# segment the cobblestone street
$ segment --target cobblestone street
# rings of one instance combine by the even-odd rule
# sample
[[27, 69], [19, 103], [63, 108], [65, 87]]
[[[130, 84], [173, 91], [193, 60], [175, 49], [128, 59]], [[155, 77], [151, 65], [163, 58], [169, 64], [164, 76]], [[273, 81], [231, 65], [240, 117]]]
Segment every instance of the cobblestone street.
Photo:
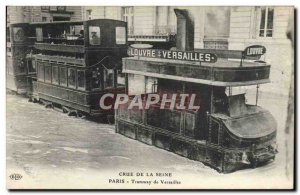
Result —
[[[199, 162], [193, 161], [155, 147], [143, 144], [115, 133], [113, 125], [99, 123], [84, 119], [72, 117], [52, 109], [47, 109], [42, 105], [31, 103], [24, 97], [7, 94], [7, 105], [6, 137], [7, 145], [7, 175], [14, 173], [22, 174], [22, 180], [8, 182], [19, 182], [20, 188], [37, 187], [33, 184], [38, 183], [39, 188], [67, 188], [71, 186], [79, 188], [99, 188], [100, 184], [102, 188], [118, 188], [118, 184], [112, 184], [108, 183], [108, 178], [120, 178], [119, 172], [142, 171], [172, 173], [172, 180], [177, 180], [185, 184], [185, 187], [202, 188], [220, 188], [231, 182], [233, 188], [239, 188], [234, 181], [242, 182], [247, 187], [281, 188], [275, 180], [285, 177], [284, 126], [287, 102], [286, 98], [274, 96], [270, 94], [263, 94], [262, 98], [258, 104], [274, 113], [278, 123], [278, 135], [279, 153], [274, 162], [255, 169], [248, 169], [229, 174], [221, 174]], [[179, 185], [165, 185], [158, 188], [183, 188]], [[128, 185], [128, 188], [148, 187], [143, 184]], [[261, 178], [269, 178], [269, 180], [261, 181]], [[156, 186], [149, 186], [150, 189]]]

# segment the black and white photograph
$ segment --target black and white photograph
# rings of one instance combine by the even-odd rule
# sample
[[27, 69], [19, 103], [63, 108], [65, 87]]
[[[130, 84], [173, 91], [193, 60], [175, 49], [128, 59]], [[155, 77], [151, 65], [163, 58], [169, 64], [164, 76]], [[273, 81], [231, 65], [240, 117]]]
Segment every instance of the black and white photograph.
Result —
[[6, 44], [5, 74], [6, 124], [5, 130], [6, 144], [6, 186], [8, 190], [40, 189], [143, 190], [246, 190], [250, 189], [271, 190], [291, 190], [295, 188], [294, 90], [295, 6], [241, 6], [176, 6], [172, 5], [158, 6], [154, 4], [150, 6], [117, 6], [85, 5], [68, 5], [62, 6], [6, 5]]

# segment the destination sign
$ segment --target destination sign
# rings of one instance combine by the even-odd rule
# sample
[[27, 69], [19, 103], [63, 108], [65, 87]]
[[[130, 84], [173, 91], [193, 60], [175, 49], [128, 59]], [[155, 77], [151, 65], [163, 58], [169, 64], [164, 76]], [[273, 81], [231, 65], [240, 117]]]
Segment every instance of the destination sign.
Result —
[[251, 45], [253, 46], [246, 47], [246, 49], [244, 51], [244, 55], [246, 56], [250, 56], [257, 57], [265, 54], [266, 52], [266, 48], [264, 46], [258, 45]]
[[214, 63], [218, 60], [216, 54], [210, 53], [203, 53], [187, 51], [177, 51], [165, 50], [149, 49], [145, 49], [129, 48], [127, 51], [128, 55], [131, 56], [147, 57], [154, 58], [158, 58], [176, 60], [194, 61], [198, 62]]

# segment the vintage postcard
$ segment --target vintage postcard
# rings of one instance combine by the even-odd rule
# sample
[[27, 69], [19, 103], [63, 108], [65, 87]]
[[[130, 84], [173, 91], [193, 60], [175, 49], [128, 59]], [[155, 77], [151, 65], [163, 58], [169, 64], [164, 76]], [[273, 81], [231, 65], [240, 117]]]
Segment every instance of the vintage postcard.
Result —
[[181, 189], [294, 189], [294, 17], [295, 7], [289, 6], [108, 6], [6, 6], [6, 184], [8, 189], [162, 189], [168, 190]]

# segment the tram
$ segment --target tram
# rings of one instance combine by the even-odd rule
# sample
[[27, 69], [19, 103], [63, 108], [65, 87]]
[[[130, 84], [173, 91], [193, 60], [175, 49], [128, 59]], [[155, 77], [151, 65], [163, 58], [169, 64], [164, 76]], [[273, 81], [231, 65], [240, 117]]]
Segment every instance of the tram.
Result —
[[[30, 88], [25, 91], [33, 101], [39, 101], [48, 106], [57, 106], [62, 108], [64, 112], [73, 113], [77, 115], [90, 115], [94, 116], [112, 113], [114, 111], [101, 110], [99, 106], [99, 100], [104, 93], [122, 93], [125, 85], [117, 81], [122, 79], [121, 69], [122, 61], [122, 57], [126, 56], [127, 44], [127, 23], [122, 21], [106, 19], [95, 19], [97, 20], [79, 21], [40, 22], [25, 24], [27, 29], [23, 29], [23, 34], [27, 32], [32, 32], [26, 35], [26, 39], [30, 44], [31, 52], [23, 50], [22, 57], [31, 55], [30, 62], [35, 68], [35, 74], [30, 77]], [[21, 26], [24, 24], [13, 24], [11, 33], [16, 31], [14, 31], [15, 26]], [[21, 81], [18, 83], [25, 83], [25, 81]], [[13, 67], [18, 66], [14, 64]]]
[[35, 64], [32, 63], [33, 49], [34, 51], [33, 44], [28, 37], [32, 36], [33, 32], [28, 23], [19, 23], [17, 24], [13, 24], [7, 27], [6, 34], [7, 37], [6, 42], [6, 85], [8, 90], [16, 92], [18, 94], [26, 94], [30, 90], [31, 84], [31, 76], [35, 76], [36, 72]]
[[[224, 56], [213, 63], [173, 59], [168, 59], [157, 56], [152, 57], [138, 56], [123, 58], [123, 71], [126, 75], [126, 92], [130, 97], [128, 103], [120, 105], [115, 113], [116, 123], [116, 132], [144, 143], [158, 147], [188, 158], [202, 162], [223, 173], [229, 173], [240, 169], [262, 165], [274, 160], [277, 152], [276, 143], [276, 133], [277, 129], [276, 122], [271, 113], [259, 106], [246, 104], [245, 94], [232, 94], [233, 89], [244, 86], [256, 86], [269, 82], [270, 66], [263, 61], [255, 60], [243, 61], [243, 52], [231, 51], [219, 52], [220, 56]], [[197, 94], [194, 103], [200, 107], [196, 109], [171, 109], [167, 107], [162, 109], [160, 100], [151, 105], [149, 109], [134, 107], [128, 110], [128, 105], [135, 101], [136, 94], [141, 97], [142, 105], [146, 104], [146, 99], [152, 94], [156, 94], [160, 97], [166, 95], [170, 100], [173, 94], [189, 94], [183, 105], [190, 104], [191, 94]], [[178, 24], [177, 45], [177, 50], [193, 52], [193, 36], [190, 32], [192, 22], [186, 10], [175, 10]], [[152, 50], [144, 53], [163, 53], [163, 51]], [[230, 59], [239, 54], [241, 61]], [[176, 55], [176, 51], [172, 51], [171, 58]], [[176, 105], [181, 100], [175, 98]], [[197, 52], [209, 52], [207, 50]]]

